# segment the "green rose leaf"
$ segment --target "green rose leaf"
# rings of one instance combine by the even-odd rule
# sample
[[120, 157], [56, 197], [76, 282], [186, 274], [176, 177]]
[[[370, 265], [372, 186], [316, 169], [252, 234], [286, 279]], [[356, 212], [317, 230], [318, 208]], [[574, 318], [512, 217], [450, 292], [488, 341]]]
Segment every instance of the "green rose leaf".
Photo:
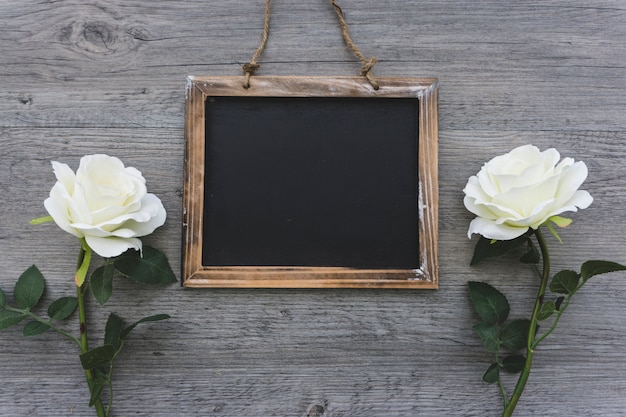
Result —
[[143, 246], [143, 257], [136, 251], [130, 250], [115, 258], [114, 263], [115, 269], [124, 275], [136, 282], [151, 284], [167, 284], [176, 282], [177, 280], [164, 254], [156, 249], [148, 246]]
[[123, 328], [123, 319], [113, 313], [111, 313], [107, 321], [105, 328], [105, 334], [104, 341], [105, 345], [110, 345], [114, 347], [116, 351], [119, 349], [121, 342], [121, 335]]
[[473, 328], [478, 335], [486, 348], [489, 352], [494, 353], [498, 351], [500, 346], [500, 342], [499, 335], [500, 332], [498, 326], [495, 324], [489, 324], [482, 322], [473, 326]]
[[581, 269], [581, 275], [584, 283], [593, 276], [606, 273], [626, 270], [626, 266], [614, 262], [597, 260], [593, 260], [583, 263]]
[[512, 321], [505, 326], [500, 333], [500, 339], [503, 346], [513, 351], [522, 350], [527, 344], [527, 340], [530, 324], [530, 320], [524, 319], [520, 319]]
[[510, 311], [510, 306], [505, 296], [500, 292], [490, 285], [482, 282], [469, 281], [468, 284], [472, 303], [481, 320], [487, 324], [500, 324], [506, 320]]
[[527, 239], [525, 235], [523, 235], [515, 239], [500, 241], [498, 240], [494, 241], [481, 236], [476, 244], [473, 256], [470, 265], [475, 265], [488, 258], [501, 256], [516, 248], [520, 247]]
[[63, 297], [51, 303], [47, 311], [49, 317], [53, 320], [63, 320], [69, 317], [74, 311], [78, 305], [78, 301], [76, 297]]
[[108, 382], [108, 379], [107, 375], [101, 372], [94, 372], [94, 378], [92, 381], [91, 391], [91, 395], [89, 405], [91, 407], [100, 399], [103, 389]]
[[45, 283], [43, 276], [36, 266], [34, 265], [26, 270], [18, 279], [15, 285], [14, 292], [14, 299], [17, 306], [23, 309], [31, 309], [38, 303], [44, 291]]
[[530, 239], [528, 241], [528, 251], [523, 255], [519, 259], [520, 262], [528, 264], [536, 264], [540, 262], [541, 258], [540, 252], [537, 249]]
[[4, 291], [0, 289], [0, 308], [4, 308], [6, 305], [7, 301], [7, 297]]
[[545, 320], [554, 314], [557, 310], [555, 302], [551, 301], [545, 301], [541, 306], [540, 310], [537, 316], [537, 321], [541, 321]]
[[157, 314], [159, 315], [155, 315], [147, 317], [146, 317], [134, 323], [123, 330], [120, 336], [122, 340], [123, 339], [139, 324], [147, 322], [151, 322], [163, 320], [171, 318], [170, 317], [170, 316], [166, 314]]
[[512, 374], [518, 373], [523, 370], [526, 359], [523, 355], [515, 354], [516, 355], [511, 355], [503, 359], [502, 364], [502, 369], [506, 372]]
[[557, 311], [561, 311], [560, 310], [561, 305], [565, 299], [565, 297], [563, 296], [559, 296], [561, 297], [558, 297], [555, 303], [555, 308]]
[[114, 273], [115, 269], [113, 263], [107, 262], [106, 264], [96, 269], [93, 273], [90, 280], [92, 293], [100, 305], [104, 305], [112, 295]]
[[38, 335], [43, 333], [50, 329], [50, 324], [44, 323], [37, 321], [32, 321], [27, 323], [23, 330], [23, 334], [25, 337]]
[[83, 353], [80, 356], [80, 360], [82, 365], [84, 369], [89, 370], [95, 368], [108, 362], [112, 360], [115, 355], [116, 350], [113, 346], [109, 345], [103, 345], [105, 346], [100, 346]]
[[25, 314], [8, 310], [0, 310], [0, 331], [14, 325], [22, 321], [26, 316]]
[[578, 286], [580, 275], [574, 271], [568, 270], [562, 270], [554, 275], [551, 282], [549, 286], [550, 290], [555, 293], [572, 295], [576, 290]]
[[500, 379], [499, 372], [499, 368], [498, 363], [493, 362], [489, 367], [485, 373], [484, 373], [482, 378], [485, 383], [491, 384], [496, 383]]

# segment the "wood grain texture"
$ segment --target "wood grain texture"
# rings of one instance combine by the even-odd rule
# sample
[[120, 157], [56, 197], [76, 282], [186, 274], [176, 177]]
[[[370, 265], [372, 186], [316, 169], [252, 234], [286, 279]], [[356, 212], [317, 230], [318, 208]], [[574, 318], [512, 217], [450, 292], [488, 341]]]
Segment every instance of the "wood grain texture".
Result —
[[[470, 310], [466, 281], [487, 280], [510, 296], [513, 317], [528, 317], [535, 289], [534, 272], [501, 260], [469, 268], [473, 244], [465, 235], [471, 216], [463, 207], [461, 188], [487, 159], [525, 143], [558, 148], [563, 155], [586, 161], [590, 172], [585, 188], [596, 198], [591, 207], [573, 215], [574, 225], [562, 232], [563, 246], [550, 240], [555, 270], [578, 267], [583, 260], [600, 257], [625, 263], [626, 139], [626, 10], [623, 0], [456, 1], [345, 0], [341, 2], [353, 38], [365, 55], [380, 58], [373, 75], [439, 78], [439, 247], [440, 285], [437, 291], [361, 290], [285, 290], [149, 288], [117, 280], [112, 300], [103, 309], [91, 307], [91, 317], [111, 310], [131, 320], [159, 312], [172, 314], [172, 320], [137, 328], [129, 339], [116, 372], [115, 416], [496, 416], [500, 407], [498, 390], [479, 381], [491, 360], [470, 328], [478, 319]], [[259, 43], [262, 26], [263, 1], [66, 0], [62, 1], [4, 0], [0, 2], [0, 182], [0, 288], [10, 290], [18, 275], [35, 261], [48, 279], [45, 298], [49, 301], [72, 292], [72, 270], [78, 250], [76, 239], [51, 225], [28, 226], [29, 219], [45, 214], [42, 203], [54, 182], [49, 160], [65, 162], [75, 168], [83, 154], [101, 152], [117, 155], [143, 172], [150, 190], [161, 197], [168, 212], [168, 223], [145, 241], [164, 250], [177, 271], [180, 267], [184, 134], [184, 89], [187, 75], [238, 75]], [[578, 294], [554, 335], [539, 347], [530, 379], [516, 416], [625, 416], [626, 395], [626, 273], [598, 277]], [[0, 332], [0, 416], [92, 416], [75, 349], [52, 333], [24, 339], [18, 327]], [[325, 2], [273, 1], [270, 37], [258, 75], [355, 75], [360, 66], [343, 44], [332, 8]], [[91, 336], [99, 342], [105, 323], [95, 320]]]

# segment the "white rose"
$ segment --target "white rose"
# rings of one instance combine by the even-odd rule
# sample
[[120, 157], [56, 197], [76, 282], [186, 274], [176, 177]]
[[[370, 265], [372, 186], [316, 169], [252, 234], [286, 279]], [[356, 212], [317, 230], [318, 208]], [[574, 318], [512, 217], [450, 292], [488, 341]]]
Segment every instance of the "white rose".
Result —
[[552, 217], [564, 212], [587, 208], [594, 200], [587, 191], [578, 190], [587, 176], [587, 166], [582, 162], [576, 162], [571, 158], [565, 158], [559, 163], [560, 156], [557, 150], [551, 149], [541, 152], [536, 146], [526, 145], [517, 148], [506, 154], [494, 158], [485, 164], [476, 176], [470, 177], [463, 191], [466, 195], [464, 199], [465, 208], [478, 216], [471, 222], [468, 232], [469, 238], [474, 232], [487, 238], [498, 240], [510, 240], [522, 235], [530, 228], [536, 229]]
[[50, 192], [50, 196], [44, 203], [46, 209], [59, 227], [78, 238], [83, 238], [92, 250], [105, 258], [117, 256], [129, 249], [141, 250], [142, 244], [138, 237], [148, 235], [165, 222], [166, 212], [159, 198], [147, 192], [145, 181], [140, 171], [131, 167], [125, 167], [118, 158], [100, 154], [83, 156], [78, 169], [75, 174], [68, 165], [53, 161], [52, 164], [57, 181]]

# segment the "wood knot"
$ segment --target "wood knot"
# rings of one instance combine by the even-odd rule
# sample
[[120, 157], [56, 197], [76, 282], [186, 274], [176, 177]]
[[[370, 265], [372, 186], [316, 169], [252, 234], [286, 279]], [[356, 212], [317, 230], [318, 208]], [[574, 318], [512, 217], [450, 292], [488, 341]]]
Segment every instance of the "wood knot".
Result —
[[306, 417], [324, 417], [326, 412], [326, 408], [322, 405], [318, 404], [314, 404], [309, 407], [309, 408], [307, 412]]
[[132, 26], [122, 25], [118, 22], [109, 21], [107, 16], [103, 16], [101, 20], [76, 21], [69, 25], [62, 28], [59, 39], [63, 42], [78, 50], [85, 51], [93, 54], [106, 55], [132, 52], [137, 50], [142, 44], [150, 40], [150, 34], [144, 29], [137, 26]]
[[109, 45], [112, 45], [116, 41], [115, 29], [103, 22], [95, 21], [97, 22], [90, 22], [86, 24], [83, 29], [83, 36], [86, 41], [92, 44], [97, 48], [103, 48], [106, 50], [110, 50]]

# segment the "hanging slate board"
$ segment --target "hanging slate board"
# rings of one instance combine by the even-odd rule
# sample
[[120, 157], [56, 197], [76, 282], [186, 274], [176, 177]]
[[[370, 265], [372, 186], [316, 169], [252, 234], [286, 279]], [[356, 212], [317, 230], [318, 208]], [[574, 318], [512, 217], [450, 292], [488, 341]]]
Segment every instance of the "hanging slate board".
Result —
[[324, 78], [320, 77], [253, 77], [250, 88], [242, 88], [242, 77], [189, 77], [187, 85], [185, 137], [186, 141], [184, 200], [183, 285], [187, 287], [334, 287], [437, 288], [437, 80], [431, 79], [379, 78], [380, 88], [375, 91], [363, 77]]

